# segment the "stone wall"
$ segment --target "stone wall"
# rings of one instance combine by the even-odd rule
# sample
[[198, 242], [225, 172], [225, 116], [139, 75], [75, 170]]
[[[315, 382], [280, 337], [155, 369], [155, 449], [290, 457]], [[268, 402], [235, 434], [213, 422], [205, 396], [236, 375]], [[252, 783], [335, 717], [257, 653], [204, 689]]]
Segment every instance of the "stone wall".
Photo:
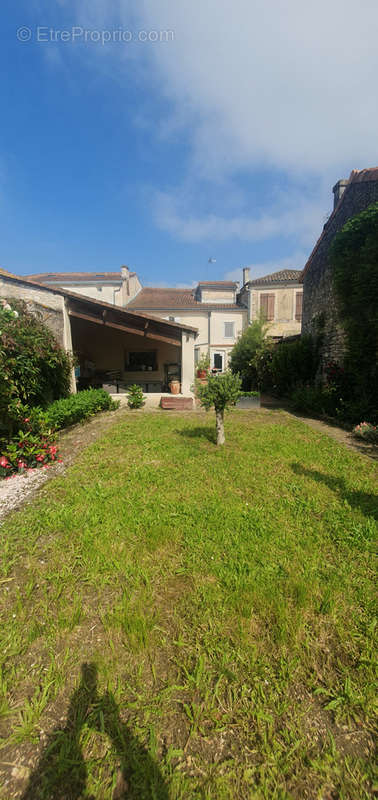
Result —
[[0, 275], [0, 297], [5, 298], [14, 298], [25, 301], [30, 311], [40, 314], [44, 323], [50, 329], [61, 346], [67, 347], [67, 332], [65, 328], [64, 299], [61, 295], [45, 290], [41, 287], [36, 287], [20, 280], [14, 280], [5, 276]]
[[331, 267], [329, 261], [329, 253], [330, 247], [336, 233], [341, 230], [347, 221], [361, 212], [373, 203], [378, 201], [378, 180], [367, 179], [350, 180], [340, 202], [325, 225], [320, 239], [304, 271], [303, 286], [303, 306], [302, 333], [316, 333], [319, 320], [323, 326], [322, 364], [332, 361], [342, 362], [345, 352], [345, 337], [339, 317], [336, 298], [333, 291]]

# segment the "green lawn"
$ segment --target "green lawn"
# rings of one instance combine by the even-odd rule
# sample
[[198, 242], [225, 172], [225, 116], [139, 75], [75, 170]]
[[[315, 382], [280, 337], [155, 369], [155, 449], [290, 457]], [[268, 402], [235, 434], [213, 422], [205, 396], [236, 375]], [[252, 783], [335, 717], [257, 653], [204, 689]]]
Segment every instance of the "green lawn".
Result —
[[0, 799], [109, 800], [118, 781], [114, 797], [142, 800], [245, 800], [367, 798], [373, 796], [371, 754], [374, 713], [374, 577], [373, 544], [377, 529], [376, 472], [373, 463], [282, 412], [232, 412], [226, 417], [226, 447], [214, 447], [214, 415], [119, 412], [119, 422], [86, 450], [64, 476], [51, 480], [33, 504], [8, 519], [2, 529], [1, 707], [3, 744], [0, 753]]

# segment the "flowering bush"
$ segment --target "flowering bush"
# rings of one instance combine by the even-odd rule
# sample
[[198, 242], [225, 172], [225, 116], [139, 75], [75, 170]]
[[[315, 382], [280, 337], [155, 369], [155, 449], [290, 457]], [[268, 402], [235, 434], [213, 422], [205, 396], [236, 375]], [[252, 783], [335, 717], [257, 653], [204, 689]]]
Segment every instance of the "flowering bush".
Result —
[[31, 420], [28, 417], [23, 420], [25, 431], [19, 430], [18, 434], [9, 441], [3, 449], [0, 459], [0, 477], [8, 477], [15, 473], [21, 473], [28, 469], [47, 466], [49, 464], [58, 460], [58, 448], [54, 440], [54, 435], [52, 431], [33, 433]]
[[353, 435], [357, 438], [359, 438], [369, 442], [378, 443], [378, 427], [371, 424], [371, 423], [364, 421], [354, 427], [353, 431]]
[[64, 349], [59, 345], [51, 331], [43, 323], [41, 315], [31, 312], [23, 301], [1, 299], [0, 304], [0, 434], [10, 439], [17, 430], [20, 406], [26, 403], [31, 406], [41, 405], [45, 406], [54, 399], [69, 394], [71, 359]]

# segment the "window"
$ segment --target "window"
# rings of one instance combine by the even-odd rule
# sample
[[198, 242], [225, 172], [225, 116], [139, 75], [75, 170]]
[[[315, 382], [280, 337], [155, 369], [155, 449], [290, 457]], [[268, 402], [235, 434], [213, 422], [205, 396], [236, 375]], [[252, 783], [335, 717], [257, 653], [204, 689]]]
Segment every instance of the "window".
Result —
[[220, 352], [215, 352], [217, 353], [213, 353], [213, 369], [217, 371], [222, 372], [224, 367], [223, 368], [224, 360], [224, 354]]
[[153, 371], [157, 369], [157, 354], [155, 350], [145, 351], [130, 352], [126, 353], [125, 364], [125, 371], [137, 372], [140, 371]]
[[275, 295], [273, 294], [263, 293], [260, 297], [260, 311], [263, 315], [265, 317], [266, 321], [270, 321], [274, 320]]
[[297, 292], [295, 298], [295, 318], [299, 323], [302, 319], [302, 311], [303, 297], [303, 293], [301, 292]]
[[224, 325], [224, 337], [227, 338], [234, 338], [234, 322], [225, 322]]

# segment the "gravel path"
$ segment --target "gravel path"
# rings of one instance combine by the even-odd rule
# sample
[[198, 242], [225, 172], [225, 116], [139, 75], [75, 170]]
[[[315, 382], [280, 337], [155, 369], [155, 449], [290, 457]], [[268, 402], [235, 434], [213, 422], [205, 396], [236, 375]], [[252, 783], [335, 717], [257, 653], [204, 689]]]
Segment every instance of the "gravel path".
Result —
[[11, 511], [16, 509], [23, 504], [32, 498], [39, 487], [45, 483], [49, 478], [64, 471], [64, 464], [57, 464], [48, 469], [36, 469], [31, 472], [20, 475], [16, 475], [0, 482], [0, 520]]

